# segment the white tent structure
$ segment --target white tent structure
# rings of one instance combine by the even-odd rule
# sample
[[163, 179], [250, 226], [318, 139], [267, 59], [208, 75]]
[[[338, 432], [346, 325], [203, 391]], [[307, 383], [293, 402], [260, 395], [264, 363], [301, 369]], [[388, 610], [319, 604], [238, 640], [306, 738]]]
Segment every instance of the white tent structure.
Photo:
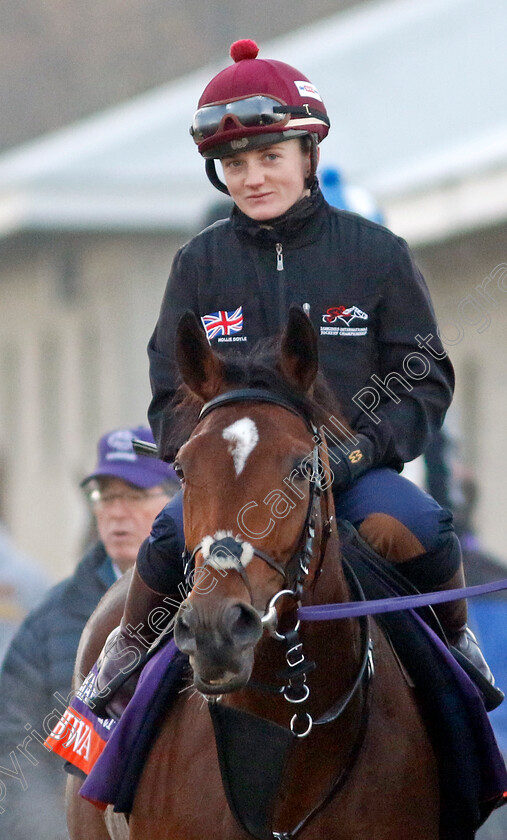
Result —
[[[145, 347], [156, 317], [170, 261], [178, 243], [199, 227], [218, 194], [206, 181], [203, 164], [187, 131], [202, 87], [221, 66], [204, 69], [0, 156], [0, 305], [6, 316], [0, 339], [0, 470], [7, 493], [3, 513], [16, 539], [26, 552], [41, 556], [58, 574], [73, 562], [84, 517], [75, 485], [79, 472], [91, 465], [95, 436], [114, 425], [143, 422], [149, 397]], [[446, 332], [458, 373], [457, 415], [469, 467], [479, 471], [481, 498], [479, 527], [489, 547], [501, 551], [505, 543], [502, 496], [505, 453], [501, 419], [507, 411], [506, 367], [500, 357], [507, 344], [507, 255], [504, 248], [507, 218], [507, 3], [498, 0], [373, 0], [261, 46], [262, 54], [299, 66], [321, 91], [333, 129], [322, 146], [322, 164], [339, 167], [349, 181], [369, 190], [386, 213], [387, 224], [410, 242], [423, 265], [440, 317], [447, 321]], [[28, 487], [36, 489], [38, 516], [26, 519]]]
[[[397, 228], [415, 243], [507, 218], [507, 52], [505, 48], [507, 9], [503, 0], [376, 0], [261, 46], [261, 54], [296, 64], [318, 86], [331, 116], [332, 130], [322, 148], [322, 162], [340, 166], [350, 180], [369, 189], [391, 212]], [[0, 235], [23, 229], [192, 229], [202, 214], [203, 205], [213, 200], [213, 192], [202, 176], [202, 163], [187, 132], [202, 87], [221, 68], [216, 64], [14, 151], [0, 159]]]

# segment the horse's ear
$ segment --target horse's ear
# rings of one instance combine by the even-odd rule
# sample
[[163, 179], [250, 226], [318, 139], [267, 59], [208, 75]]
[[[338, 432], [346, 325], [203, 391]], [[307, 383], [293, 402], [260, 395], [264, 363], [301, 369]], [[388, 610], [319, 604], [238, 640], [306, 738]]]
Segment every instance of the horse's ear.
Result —
[[184, 382], [192, 392], [206, 402], [218, 394], [223, 382], [223, 364], [211, 349], [205, 333], [194, 313], [189, 310], [182, 315], [178, 323], [176, 335], [176, 357], [178, 368]]
[[280, 364], [282, 372], [286, 378], [300, 389], [306, 392], [310, 389], [316, 377], [318, 370], [318, 355], [317, 336], [309, 319], [299, 306], [291, 306], [289, 312], [289, 319], [281, 340], [281, 353]]

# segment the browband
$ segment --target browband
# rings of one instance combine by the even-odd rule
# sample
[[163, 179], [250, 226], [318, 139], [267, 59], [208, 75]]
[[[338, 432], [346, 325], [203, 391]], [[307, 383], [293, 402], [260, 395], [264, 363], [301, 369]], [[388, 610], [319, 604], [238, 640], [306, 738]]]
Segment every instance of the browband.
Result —
[[244, 388], [226, 392], [219, 395], [206, 403], [201, 410], [198, 419], [200, 421], [216, 408], [229, 404], [240, 402], [247, 402], [251, 401], [268, 403], [277, 405], [286, 409], [303, 420], [312, 434], [316, 434], [316, 429], [309, 419], [308, 419], [288, 400], [266, 389], [256, 388]]

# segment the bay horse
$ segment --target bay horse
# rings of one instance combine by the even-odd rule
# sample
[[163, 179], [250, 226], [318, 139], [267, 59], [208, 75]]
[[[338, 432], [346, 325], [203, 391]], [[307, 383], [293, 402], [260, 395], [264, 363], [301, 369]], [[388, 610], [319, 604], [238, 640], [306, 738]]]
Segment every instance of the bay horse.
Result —
[[[438, 840], [440, 807], [437, 764], [414, 691], [376, 622], [354, 619], [296, 623], [297, 604], [310, 605], [357, 600], [357, 590], [341, 558], [325, 444], [316, 430], [335, 410], [319, 384], [317, 342], [313, 328], [303, 312], [294, 307], [271, 362], [254, 354], [221, 357], [212, 350], [196, 318], [189, 312], [181, 318], [176, 337], [178, 367], [188, 395], [186, 404], [194, 428], [177, 453], [175, 466], [182, 479], [186, 554], [195, 565], [194, 586], [181, 606], [175, 622], [175, 642], [189, 657], [195, 691], [182, 691], [162, 724], [143, 771], [125, 834], [131, 840], [245, 840], [252, 836], [309, 840]], [[230, 756], [229, 781], [253, 815], [250, 823], [235, 818], [225, 796], [211, 714], [239, 715], [239, 730], [252, 728], [251, 754]], [[77, 672], [87, 673], [110, 629], [119, 622], [126, 588], [122, 581], [105, 600], [85, 630], [77, 661]], [[100, 813], [77, 795], [80, 781], [70, 777], [68, 813], [71, 840], [106, 840], [110, 836]], [[272, 791], [273, 769], [266, 756], [277, 757], [270, 735], [255, 742], [265, 723], [269, 733], [287, 733], [290, 740]], [[255, 834], [257, 801], [271, 794], [268, 823]]]

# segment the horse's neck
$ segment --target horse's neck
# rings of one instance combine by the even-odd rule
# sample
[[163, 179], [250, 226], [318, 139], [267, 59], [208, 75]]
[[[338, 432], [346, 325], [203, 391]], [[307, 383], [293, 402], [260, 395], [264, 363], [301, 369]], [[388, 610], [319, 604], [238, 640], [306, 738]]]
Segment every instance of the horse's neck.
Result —
[[350, 594], [344, 571], [340, 546], [336, 525], [334, 523], [326, 546], [324, 555], [320, 562], [315, 579], [304, 591], [303, 604], [308, 605], [314, 605], [328, 603], [341, 603], [350, 600]]
[[[317, 665], [314, 680], [334, 684], [335, 690], [341, 688], [343, 682], [347, 685], [357, 670], [360, 653], [358, 621], [347, 619], [336, 621], [304, 621], [301, 625], [301, 636], [308, 657], [315, 660]], [[334, 529], [329, 540], [319, 574], [314, 584], [305, 591], [303, 602], [304, 606], [332, 603], [342, 603], [351, 600], [350, 591], [345, 576], [337, 533]], [[337, 666], [335, 675], [330, 665], [334, 660]]]

